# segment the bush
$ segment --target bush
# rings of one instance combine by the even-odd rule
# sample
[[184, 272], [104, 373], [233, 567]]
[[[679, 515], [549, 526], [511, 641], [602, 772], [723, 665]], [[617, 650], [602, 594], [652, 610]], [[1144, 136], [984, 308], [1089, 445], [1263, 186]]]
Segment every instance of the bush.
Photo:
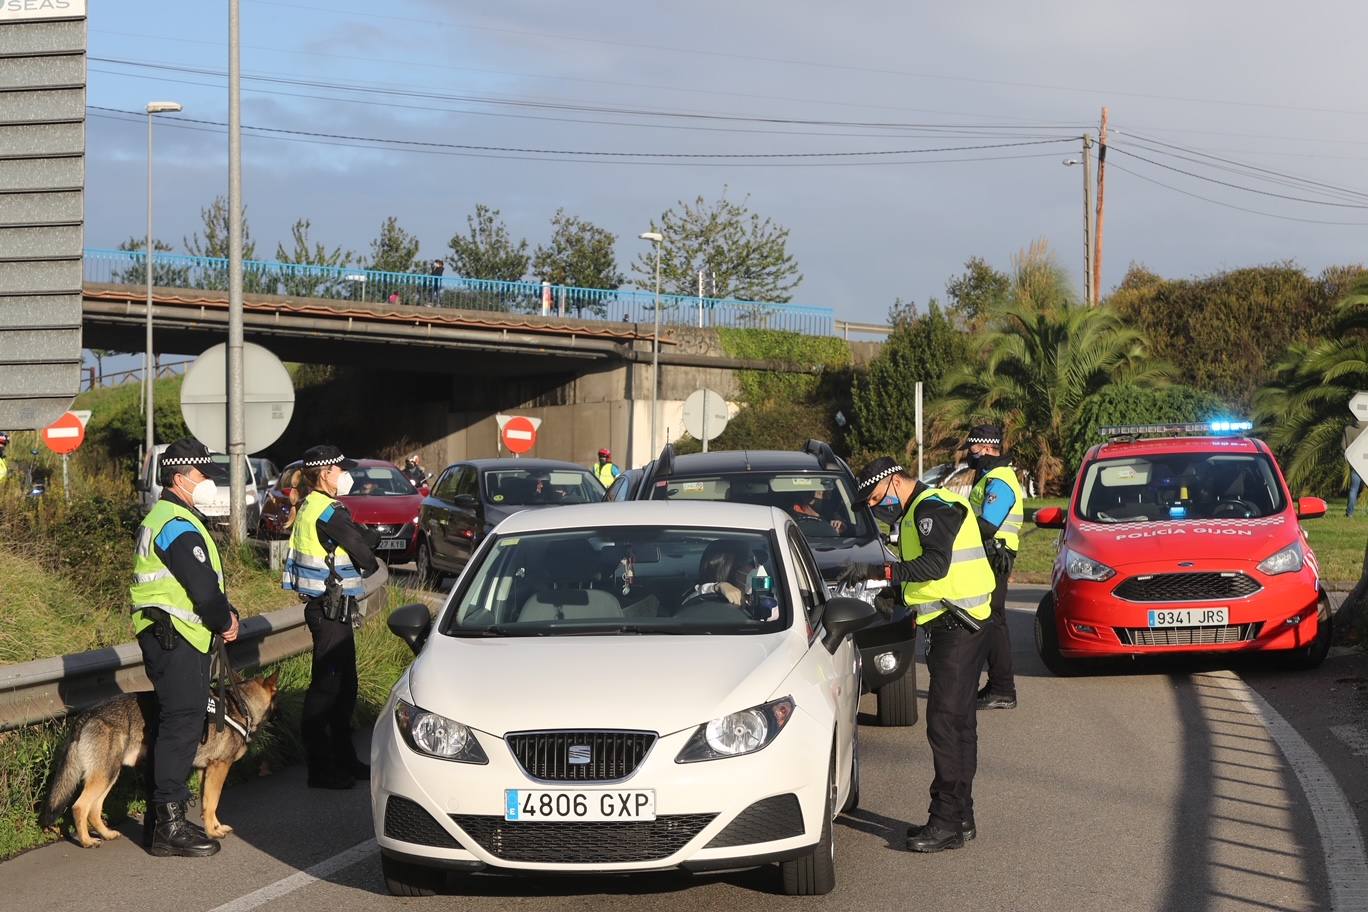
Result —
[[1100, 429], [1107, 426], [1194, 422], [1208, 420], [1226, 414], [1227, 409], [1216, 395], [1182, 386], [1171, 386], [1163, 388], [1144, 388], [1125, 385], [1110, 385], [1087, 399], [1075, 414], [1066, 431], [1066, 455], [1069, 479], [1075, 475], [1088, 449], [1103, 440]]

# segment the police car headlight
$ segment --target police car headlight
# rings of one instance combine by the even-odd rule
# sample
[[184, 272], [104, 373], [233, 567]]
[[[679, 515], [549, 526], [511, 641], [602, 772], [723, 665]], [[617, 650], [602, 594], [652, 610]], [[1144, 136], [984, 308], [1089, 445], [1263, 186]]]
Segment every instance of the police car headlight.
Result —
[[396, 701], [395, 712], [396, 725], [408, 746], [417, 752], [441, 759], [467, 763], [488, 764], [488, 759], [471, 729], [463, 724], [417, 707], [401, 699]]
[[790, 696], [713, 720], [700, 726], [694, 733], [676, 758], [676, 763], [690, 763], [743, 755], [757, 752], [772, 742], [792, 716], [795, 706]]
[[1115, 575], [1115, 570], [1108, 566], [1077, 552], [1066, 549], [1064, 557], [1065, 565], [1065, 572], [1068, 578], [1074, 580], [1105, 581]]
[[1304, 565], [1304, 558], [1300, 542], [1294, 542], [1264, 560], [1257, 565], [1257, 569], [1268, 575], [1277, 575], [1301, 570]]

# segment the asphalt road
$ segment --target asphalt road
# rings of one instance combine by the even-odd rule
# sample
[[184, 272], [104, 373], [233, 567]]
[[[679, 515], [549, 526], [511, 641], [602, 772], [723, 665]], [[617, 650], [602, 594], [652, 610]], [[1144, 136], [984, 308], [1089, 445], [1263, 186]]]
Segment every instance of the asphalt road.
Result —
[[[1347, 909], [1343, 884], [1358, 876], [1342, 850], [1366, 823], [1368, 738], [1362, 736], [1368, 665], [1361, 655], [1332, 657], [1317, 673], [1299, 676], [1273, 672], [1258, 664], [1132, 666], [1077, 678], [1052, 678], [1033, 654], [1030, 612], [1040, 591], [1014, 591], [1011, 618], [1022, 706], [980, 715], [980, 769], [976, 787], [978, 839], [963, 850], [919, 857], [900, 850], [904, 827], [924, 820], [931, 765], [923, 727], [891, 729], [862, 725], [863, 809], [841, 818], [837, 830], [838, 889], [826, 898], [790, 899], [778, 895], [775, 869], [705, 876], [674, 874], [603, 878], [468, 878], [451, 882], [447, 897], [402, 900], [388, 896], [375, 859], [367, 794], [308, 791], [299, 768], [228, 789], [219, 814], [237, 830], [211, 860], [153, 859], [136, 846], [136, 824], [124, 827], [126, 838], [88, 851], [66, 843], [41, 848], [0, 865], [3, 907], [18, 910], [106, 910], [346, 912], [377, 909], [588, 910], [616, 901], [640, 910], [721, 910], [741, 907], [885, 910], [1290, 910]], [[1303, 788], [1297, 751], [1286, 748], [1287, 730], [1300, 732], [1310, 753], [1324, 762], [1328, 782]], [[1339, 809], [1338, 851], [1326, 851], [1321, 785], [1348, 793], [1348, 807]], [[1282, 715], [1271, 726], [1252, 700]]]

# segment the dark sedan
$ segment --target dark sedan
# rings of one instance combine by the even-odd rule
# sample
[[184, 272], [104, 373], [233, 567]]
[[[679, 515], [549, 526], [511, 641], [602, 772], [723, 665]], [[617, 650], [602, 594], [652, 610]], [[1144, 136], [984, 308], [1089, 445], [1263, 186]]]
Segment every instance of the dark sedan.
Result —
[[529, 458], [473, 459], [448, 466], [433, 484], [430, 493], [423, 499], [419, 515], [417, 562], [420, 578], [436, 586], [462, 569], [483, 537], [509, 515], [523, 510], [602, 501], [606, 490], [588, 469], [573, 463]]

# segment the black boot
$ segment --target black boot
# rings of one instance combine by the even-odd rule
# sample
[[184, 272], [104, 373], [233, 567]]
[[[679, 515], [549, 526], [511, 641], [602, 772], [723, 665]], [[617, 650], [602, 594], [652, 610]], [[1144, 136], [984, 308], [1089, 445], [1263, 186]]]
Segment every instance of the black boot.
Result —
[[962, 848], [965, 844], [964, 836], [960, 832], [942, 828], [934, 823], [929, 823], [924, 827], [920, 828], [916, 833], [909, 833], [907, 840], [907, 847], [909, 851], [921, 853], [932, 853], [950, 849]]
[[170, 802], [154, 806], [156, 823], [150, 853], [159, 857], [177, 856], [192, 857], [205, 857], [218, 853], [221, 844], [199, 832], [185, 820], [185, 802]]

